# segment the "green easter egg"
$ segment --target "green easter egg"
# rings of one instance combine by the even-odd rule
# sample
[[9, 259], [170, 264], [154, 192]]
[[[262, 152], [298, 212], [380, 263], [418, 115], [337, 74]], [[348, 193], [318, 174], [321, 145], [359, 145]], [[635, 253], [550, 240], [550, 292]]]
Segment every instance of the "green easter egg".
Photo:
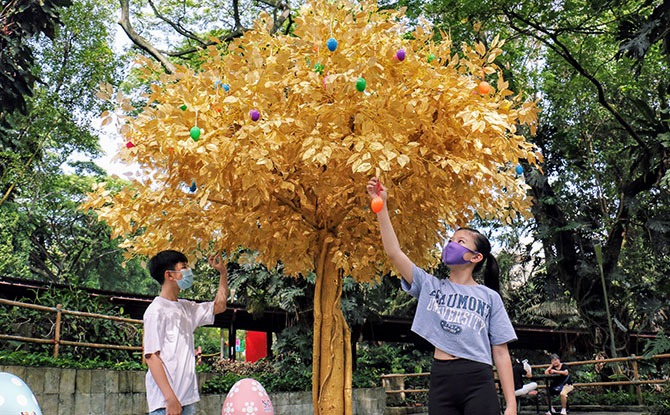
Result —
[[198, 141], [200, 137], [201, 133], [201, 129], [196, 126], [195, 126], [191, 128], [190, 133], [191, 138], [195, 141]]
[[356, 88], [359, 92], [363, 92], [366, 88], [366, 83], [365, 79], [361, 77], [361, 78], [358, 79], [356, 83]]

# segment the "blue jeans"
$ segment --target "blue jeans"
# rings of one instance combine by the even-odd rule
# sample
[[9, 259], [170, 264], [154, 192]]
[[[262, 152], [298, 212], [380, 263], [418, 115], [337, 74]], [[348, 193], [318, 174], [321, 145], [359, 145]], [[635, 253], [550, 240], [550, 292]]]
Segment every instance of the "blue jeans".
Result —
[[[196, 406], [195, 404], [191, 404], [182, 407], [182, 415], [195, 415], [196, 411]], [[149, 413], [149, 415], [166, 415], [166, 409], [164, 408], [160, 408]]]

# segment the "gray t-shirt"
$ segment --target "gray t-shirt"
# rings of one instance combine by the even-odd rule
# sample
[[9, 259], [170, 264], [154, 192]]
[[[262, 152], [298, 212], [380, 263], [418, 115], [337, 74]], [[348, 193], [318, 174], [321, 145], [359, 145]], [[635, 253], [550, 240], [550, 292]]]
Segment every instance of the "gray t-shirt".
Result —
[[504, 307], [501, 297], [497, 292], [483, 285], [463, 285], [453, 283], [447, 279], [440, 280], [414, 265], [413, 270], [413, 282], [411, 286], [402, 278], [402, 289], [419, 300], [411, 330], [421, 336], [437, 348], [457, 357], [492, 365], [491, 346], [504, 344], [518, 339]]

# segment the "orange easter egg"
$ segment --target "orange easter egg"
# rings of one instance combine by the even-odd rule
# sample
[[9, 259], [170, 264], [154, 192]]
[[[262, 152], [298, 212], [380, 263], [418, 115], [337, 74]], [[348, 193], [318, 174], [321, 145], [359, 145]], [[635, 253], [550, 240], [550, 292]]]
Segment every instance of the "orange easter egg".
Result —
[[374, 213], [379, 213], [382, 209], [384, 205], [384, 202], [382, 198], [378, 196], [376, 196], [372, 199], [371, 204], [371, 208]]

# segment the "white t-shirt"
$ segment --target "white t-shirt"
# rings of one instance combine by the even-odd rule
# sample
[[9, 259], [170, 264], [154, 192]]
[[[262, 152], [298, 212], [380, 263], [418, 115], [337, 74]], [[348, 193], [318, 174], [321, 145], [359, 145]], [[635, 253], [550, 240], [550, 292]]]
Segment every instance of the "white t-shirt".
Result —
[[491, 346], [503, 344], [516, 340], [516, 335], [499, 294], [493, 290], [483, 285], [462, 285], [453, 283], [447, 279], [439, 279], [414, 265], [413, 270], [413, 282], [411, 286], [403, 279], [401, 280], [402, 288], [418, 300], [412, 330], [438, 348], [454, 356], [492, 365]]
[[[196, 303], [191, 301], [180, 299], [175, 302], [162, 297], [156, 297], [145, 311], [143, 318], [144, 324], [143, 346], [145, 355], [159, 353], [170, 384], [182, 406], [188, 405], [199, 401], [199, 397], [195, 366], [194, 333], [196, 327], [214, 323], [213, 302]], [[149, 370], [145, 380], [149, 412], [166, 407], [165, 398], [154, 379]]]

